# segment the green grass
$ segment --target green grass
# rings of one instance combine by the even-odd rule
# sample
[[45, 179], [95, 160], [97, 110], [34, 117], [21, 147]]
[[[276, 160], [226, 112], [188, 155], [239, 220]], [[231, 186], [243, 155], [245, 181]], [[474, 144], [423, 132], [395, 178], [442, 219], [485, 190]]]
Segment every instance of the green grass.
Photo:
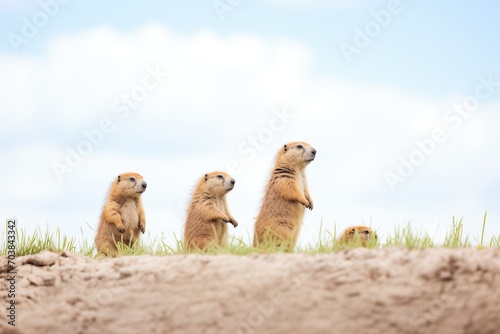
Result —
[[[89, 245], [86, 238], [84, 238], [79, 242], [73, 237], [62, 236], [59, 228], [54, 232], [49, 231], [48, 226], [43, 232], [38, 225], [33, 234], [28, 235], [24, 229], [16, 229], [16, 256], [20, 256], [39, 253], [40, 252], [46, 250], [57, 252], [67, 251], [80, 254], [82, 255], [91, 256], [93, 252], [93, 245]], [[2, 236], [0, 247], [0, 255], [7, 255], [7, 244], [5, 244], [5, 238]]]
[[[446, 232], [444, 238], [441, 242], [435, 240], [438, 228], [434, 231], [434, 235], [429, 235], [428, 231], [417, 230], [410, 222], [403, 226], [396, 226], [392, 234], [386, 235], [383, 243], [373, 238], [368, 243], [366, 248], [403, 247], [417, 249], [437, 247], [451, 248], [466, 247], [475, 247], [479, 248], [492, 247], [500, 247], [500, 234], [492, 236], [489, 242], [485, 240], [484, 233], [486, 225], [487, 213], [485, 213], [481, 226], [480, 239], [476, 242], [472, 242], [470, 237], [463, 233], [464, 228], [463, 219], [452, 218], [451, 225]], [[24, 229], [17, 229], [16, 256], [35, 254], [45, 250], [57, 252], [67, 251], [90, 257], [97, 257], [94, 245], [89, 242], [81, 228], [81, 238], [63, 236], [59, 228], [52, 233], [47, 226], [44, 231], [38, 226], [32, 234], [28, 235]], [[174, 234], [174, 245], [166, 243], [164, 234], [153, 237], [148, 232], [135, 247], [129, 247], [119, 244], [119, 256], [134, 255], [153, 255], [157, 256], [186, 253], [182, 241]], [[347, 245], [339, 245], [338, 240], [339, 235], [335, 225], [330, 231], [321, 224], [318, 236], [315, 243], [295, 250], [294, 252], [311, 254], [335, 252], [361, 246], [358, 239]], [[204, 253], [217, 254], [248, 255], [255, 253], [272, 253], [285, 251], [285, 247], [277, 247], [270, 245], [260, 245], [257, 249], [238, 237], [231, 237], [227, 247], [213, 247]], [[7, 255], [6, 230], [1, 230], [0, 235], [0, 256]]]

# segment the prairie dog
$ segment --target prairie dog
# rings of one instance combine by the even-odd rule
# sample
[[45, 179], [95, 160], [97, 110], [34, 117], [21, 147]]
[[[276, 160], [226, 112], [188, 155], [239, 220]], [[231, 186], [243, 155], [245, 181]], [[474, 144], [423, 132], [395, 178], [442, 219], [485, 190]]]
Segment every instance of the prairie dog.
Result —
[[223, 172], [215, 171], [204, 175], [199, 181], [193, 193], [191, 201], [188, 208], [184, 232], [184, 240], [185, 246], [187, 251], [198, 250], [206, 250], [212, 246], [221, 247], [225, 245], [227, 241], [227, 223], [231, 223], [235, 227], [239, 226], [234, 217], [229, 212], [225, 195], [234, 188], [235, 180], [229, 175]]
[[260, 211], [256, 220], [254, 238], [254, 247], [264, 244], [270, 243], [278, 247], [285, 246], [289, 251], [294, 248], [300, 229], [305, 210], [305, 208], [313, 210], [313, 202], [309, 192], [305, 174], [305, 167], [316, 158], [316, 149], [307, 143], [303, 142], [291, 142], [283, 146], [279, 151], [276, 158], [275, 166], [272, 170]]
[[346, 229], [342, 235], [339, 240], [339, 244], [343, 245], [351, 242], [355, 242], [356, 240], [355, 236], [358, 235], [361, 246], [365, 247], [368, 240], [372, 238], [378, 239], [377, 233], [373, 232], [371, 228], [367, 226], [351, 226]]
[[145, 215], [141, 200], [141, 195], [146, 189], [147, 185], [142, 176], [136, 173], [125, 173], [118, 176], [111, 185], [108, 196], [103, 208], [95, 239], [98, 252], [107, 255], [117, 255], [117, 251], [116, 242], [123, 242], [123, 244], [132, 246], [140, 239], [140, 232], [144, 233], [146, 226]]

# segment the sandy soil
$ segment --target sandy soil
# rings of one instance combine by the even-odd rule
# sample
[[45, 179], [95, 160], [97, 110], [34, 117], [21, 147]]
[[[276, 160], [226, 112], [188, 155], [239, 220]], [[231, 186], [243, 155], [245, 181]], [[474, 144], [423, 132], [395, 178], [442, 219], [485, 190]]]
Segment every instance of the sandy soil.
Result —
[[[45, 253], [17, 258], [16, 297], [16, 328], [9, 326], [4, 315], [0, 324], [0, 333], [121, 333], [396, 333], [500, 333], [500, 249], [431, 249], [423, 250], [391, 249], [369, 250], [363, 248], [333, 254], [306, 255], [302, 254], [284, 254], [241, 256], [176, 255], [163, 257], [146, 256], [96, 260], [70, 254]], [[5, 257], [0, 262], [2, 313], [6, 313], [8, 276]]]

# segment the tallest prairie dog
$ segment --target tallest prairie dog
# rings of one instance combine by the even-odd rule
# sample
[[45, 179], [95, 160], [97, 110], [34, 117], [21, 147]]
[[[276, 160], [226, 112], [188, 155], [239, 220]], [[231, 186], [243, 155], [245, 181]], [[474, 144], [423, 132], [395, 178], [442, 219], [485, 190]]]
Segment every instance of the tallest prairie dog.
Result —
[[305, 208], [313, 210], [313, 203], [307, 185], [305, 173], [305, 167], [316, 158], [316, 149], [304, 142], [291, 142], [283, 146], [277, 154], [276, 162], [271, 174], [260, 211], [255, 224], [254, 245], [255, 247], [262, 243], [267, 244], [271, 244], [279, 247], [284, 246], [290, 251], [295, 245], [301, 225], [305, 210]]

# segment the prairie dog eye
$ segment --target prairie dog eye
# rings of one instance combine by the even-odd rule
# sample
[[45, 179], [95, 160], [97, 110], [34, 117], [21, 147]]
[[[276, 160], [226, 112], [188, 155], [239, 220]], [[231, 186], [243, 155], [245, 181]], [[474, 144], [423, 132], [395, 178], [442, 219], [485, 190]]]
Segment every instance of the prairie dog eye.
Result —
[[296, 146], [298, 149], [303, 149], [304, 148], [303, 145], [300, 144]]
[[364, 230], [363, 233], [367, 235], [371, 233], [370, 232], [369, 230]]
[[223, 181], [224, 177], [223, 176], [219, 174], [218, 176], [217, 174], [217, 178], [222, 179]]
[[136, 180], [134, 177], [130, 177], [129, 180], [133, 182], [137, 181]]

